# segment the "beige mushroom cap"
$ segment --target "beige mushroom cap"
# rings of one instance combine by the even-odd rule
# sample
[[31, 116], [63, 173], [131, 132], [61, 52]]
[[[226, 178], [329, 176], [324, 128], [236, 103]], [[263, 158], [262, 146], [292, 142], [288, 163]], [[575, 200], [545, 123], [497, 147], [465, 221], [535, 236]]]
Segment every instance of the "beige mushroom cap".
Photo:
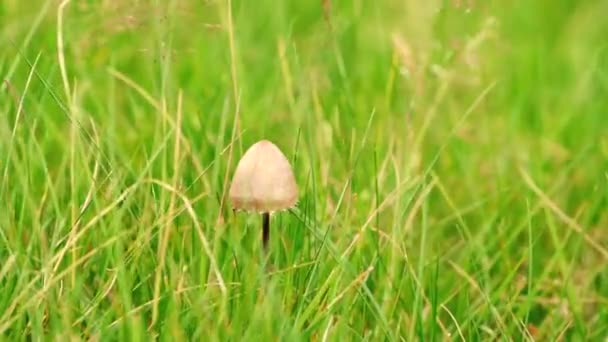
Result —
[[237, 166], [229, 192], [229, 196], [234, 209], [261, 212], [271, 212], [283, 210], [293, 207], [297, 203], [298, 191], [290, 163], [278, 147], [268, 140], [262, 140], [251, 146], [242, 157]]

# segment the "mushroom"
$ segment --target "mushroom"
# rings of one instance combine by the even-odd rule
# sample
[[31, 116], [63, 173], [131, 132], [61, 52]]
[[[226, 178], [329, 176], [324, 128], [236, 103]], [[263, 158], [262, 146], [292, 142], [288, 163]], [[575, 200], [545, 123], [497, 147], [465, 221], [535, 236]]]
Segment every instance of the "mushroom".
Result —
[[229, 196], [234, 210], [254, 211], [262, 214], [263, 231], [262, 236], [263, 248], [267, 249], [270, 233], [270, 213], [291, 208], [297, 203], [298, 191], [291, 165], [285, 156], [278, 147], [268, 140], [261, 140], [250, 147], [241, 158], [234, 174], [229, 192]]

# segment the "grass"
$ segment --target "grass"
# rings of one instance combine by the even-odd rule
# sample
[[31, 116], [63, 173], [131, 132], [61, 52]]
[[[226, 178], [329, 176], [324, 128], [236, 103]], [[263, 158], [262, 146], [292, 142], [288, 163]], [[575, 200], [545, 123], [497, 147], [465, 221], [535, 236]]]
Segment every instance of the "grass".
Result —
[[[166, 1], [3, 1], [0, 5], [0, 269], [0, 336], [7, 340], [147, 340], [154, 337], [164, 340], [573, 340], [604, 341], [608, 336], [608, 96], [608, 25], [602, 14], [608, 10], [606, 1], [479, 2], [475, 1]], [[273, 140], [292, 161], [301, 194], [297, 208], [273, 216], [269, 256], [262, 254], [260, 216], [232, 212], [226, 194], [236, 163], [247, 147], [261, 138]]]

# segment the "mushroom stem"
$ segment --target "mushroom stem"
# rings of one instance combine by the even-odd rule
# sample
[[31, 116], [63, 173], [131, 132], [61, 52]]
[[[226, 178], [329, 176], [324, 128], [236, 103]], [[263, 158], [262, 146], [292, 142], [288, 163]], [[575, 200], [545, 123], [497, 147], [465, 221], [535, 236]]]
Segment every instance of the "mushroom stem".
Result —
[[262, 237], [262, 241], [264, 249], [268, 249], [268, 244], [270, 233], [270, 216], [268, 212], [264, 212], [262, 215], [263, 227]]

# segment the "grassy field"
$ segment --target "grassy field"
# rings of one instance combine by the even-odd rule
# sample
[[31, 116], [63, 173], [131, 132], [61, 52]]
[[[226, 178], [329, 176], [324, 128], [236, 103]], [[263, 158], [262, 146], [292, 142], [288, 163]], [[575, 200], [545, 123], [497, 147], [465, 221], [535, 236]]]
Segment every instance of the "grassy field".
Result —
[[[1, 340], [163, 340], [308, 341], [572, 340], [605, 341], [608, 336], [608, 48], [608, 1], [360, 1], [211, 1], [40, 1], [4, 0], [0, 2], [0, 332]], [[232, 212], [227, 192], [237, 161], [251, 144], [265, 138], [277, 144], [292, 163], [300, 191], [297, 208], [273, 215], [269, 255], [262, 253], [260, 215]]]

